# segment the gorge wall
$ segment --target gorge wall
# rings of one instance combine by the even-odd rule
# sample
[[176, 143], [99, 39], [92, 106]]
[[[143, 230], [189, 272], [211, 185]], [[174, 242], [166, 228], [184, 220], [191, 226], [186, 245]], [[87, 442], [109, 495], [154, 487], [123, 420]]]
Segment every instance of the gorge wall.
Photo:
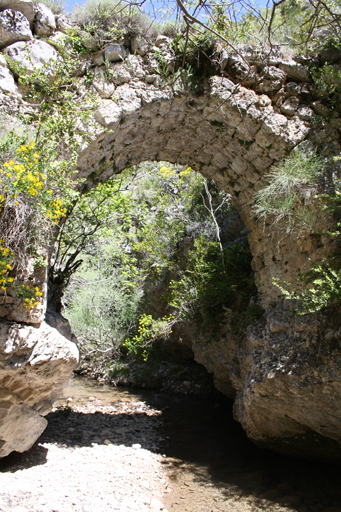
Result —
[[[230, 335], [207, 346], [193, 344], [195, 359], [216, 374], [216, 387], [235, 399], [235, 415], [251, 439], [262, 445], [298, 454], [340, 457], [341, 425], [341, 384], [340, 319], [319, 315], [293, 316], [273, 285], [273, 276], [294, 282], [298, 272], [307, 269], [310, 261], [319, 262], [332, 251], [334, 242], [328, 236], [316, 237], [305, 233], [295, 238], [271, 231], [256, 221], [252, 212], [256, 192], [266, 186], [269, 169], [298, 147], [318, 148], [328, 156], [340, 155], [341, 110], [330, 111], [312, 80], [309, 71], [310, 62], [298, 57], [286, 57], [277, 49], [261, 54], [250, 46], [237, 55], [217, 47], [209, 73], [202, 76], [202, 87], [193, 95], [180, 85], [162, 83], [155, 51], [171, 67], [177, 60], [169, 38], [160, 35], [154, 41], [132, 38], [124, 44], [114, 43], [102, 51], [84, 55], [82, 68], [77, 70], [80, 102], [90, 74], [93, 78], [90, 87], [98, 100], [93, 113], [94, 124], [88, 126], [88, 140], [84, 140], [78, 159], [77, 177], [85, 180], [84, 187], [90, 188], [128, 167], [148, 160], [187, 164], [231, 194], [233, 202], [248, 230], [259, 302], [266, 311], [263, 318], [250, 327], [243, 343]], [[30, 310], [25, 309], [21, 297], [0, 291], [0, 314], [2, 331], [0, 346], [0, 410], [4, 412], [0, 420], [0, 457], [14, 450], [26, 450], [40, 434], [46, 424], [44, 418], [78, 360], [77, 347], [45, 323], [46, 285], [44, 306]], [[25, 11], [34, 5], [28, 0], [14, 0], [0, 7], [0, 103], [6, 123], [19, 124], [18, 116], [36, 109], [24, 97], [24, 91], [11, 71], [15, 62], [26, 66], [26, 71], [56, 59], [68, 20], [62, 17], [56, 18], [39, 4], [32, 16]], [[27, 270], [27, 282], [43, 285], [47, 275], [32, 268]], [[17, 424], [27, 420], [32, 427], [22, 433]], [[31, 27], [37, 36], [46, 36], [47, 40], [33, 39]]]

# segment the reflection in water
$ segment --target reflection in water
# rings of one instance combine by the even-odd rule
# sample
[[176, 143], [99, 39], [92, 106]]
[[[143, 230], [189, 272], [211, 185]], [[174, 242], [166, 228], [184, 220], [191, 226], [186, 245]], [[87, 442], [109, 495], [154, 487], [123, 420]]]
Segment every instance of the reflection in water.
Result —
[[[106, 405], [113, 405], [119, 402], [137, 402], [143, 400], [153, 407], [162, 411], [163, 432], [167, 440], [166, 447], [161, 449], [165, 452], [164, 466], [171, 481], [170, 491], [163, 500], [169, 512], [182, 512], [186, 511], [201, 512], [257, 512], [262, 510], [271, 511], [325, 512], [331, 507], [341, 507], [341, 471], [339, 467], [291, 459], [258, 448], [249, 441], [238, 423], [232, 419], [232, 403], [219, 394], [209, 400], [184, 397], [176, 397], [154, 392], [141, 392], [101, 385], [83, 379], [75, 378], [64, 392], [58, 404], [64, 404], [70, 397], [73, 404], [84, 404], [95, 399]], [[341, 512], [338, 508], [329, 512]]]
[[78, 404], [83, 404], [92, 399], [93, 398], [97, 398], [105, 405], [110, 405], [123, 400], [129, 402], [134, 402], [139, 400], [142, 396], [130, 389], [114, 387], [109, 385], [101, 384], [94, 381], [75, 376], [70, 379], [68, 387], [64, 388], [62, 395], [55, 405], [63, 405], [70, 397], [73, 403]]

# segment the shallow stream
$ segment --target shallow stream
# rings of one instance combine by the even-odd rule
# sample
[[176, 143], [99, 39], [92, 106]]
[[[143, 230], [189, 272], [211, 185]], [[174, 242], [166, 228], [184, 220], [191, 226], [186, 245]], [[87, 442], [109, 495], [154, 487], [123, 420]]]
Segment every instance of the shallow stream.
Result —
[[102, 385], [79, 378], [74, 378], [48, 417], [48, 426], [31, 450], [22, 454], [13, 453], [0, 461], [0, 512], [154, 512], [158, 511], [173, 512], [341, 512], [341, 467], [292, 459], [259, 449], [249, 441], [240, 426], [232, 418], [232, 403], [218, 393], [209, 399], [198, 397], [169, 395], [153, 391], [138, 391]]
[[171, 396], [155, 392], [137, 391], [101, 385], [77, 378], [72, 380], [72, 385], [64, 391], [60, 404], [71, 398], [74, 404], [97, 400], [104, 405], [113, 405], [119, 402], [138, 402], [142, 400], [163, 413], [157, 418], [163, 421], [156, 426], [164, 442], [155, 449], [165, 455], [162, 462], [170, 481], [163, 499], [163, 503], [169, 512], [182, 512], [186, 511], [201, 512], [256, 512], [260, 511], [341, 512], [341, 468], [314, 462], [301, 461], [288, 458], [258, 448], [249, 441], [238, 423], [233, 420], [231, 402], [219, 395], [209, 399]]

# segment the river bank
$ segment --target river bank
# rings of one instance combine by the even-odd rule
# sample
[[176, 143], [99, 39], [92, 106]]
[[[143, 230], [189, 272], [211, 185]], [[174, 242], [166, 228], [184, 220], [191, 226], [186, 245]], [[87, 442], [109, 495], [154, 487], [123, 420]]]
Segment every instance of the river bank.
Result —
[[[80, 512], [139, 511], [143, 512], [164, 510], [161, 500], [166, 488], [166, 482], [161, 467], [160, 443], [161, 439], [158, 433], [160, 411], [122, 390], [105, 400], [101, 400], [101, 391], [107, 391], [105, 387], [94, 388], [91, 383], [85, 386], [83, 398], [79, 394], [81, 386], [69, 389], [53, 410], [48, 416], [49, 425], [38, 441], [28, 452], [21, 454], [14, 453], [0, 461], [0, 510], [22, 512]], [[89, 396], [89, 390], [95, 391], [97, 396]]]
[[0, 512], [68, 512], [151, 511], [186, 512], [341, 512], [340, 468], [286, 458], [257, 448], [246, 437], [240, 426], [233, 421], [227, 400], [216, 396], [208, 400], [202, 398], [170, 396], [159, 392], [141, 392], [107, 386], [76, 378], [48, 417], [49, 425], [39, 440], [28, 452], [21, 454], [14, 453], [0, 461]]

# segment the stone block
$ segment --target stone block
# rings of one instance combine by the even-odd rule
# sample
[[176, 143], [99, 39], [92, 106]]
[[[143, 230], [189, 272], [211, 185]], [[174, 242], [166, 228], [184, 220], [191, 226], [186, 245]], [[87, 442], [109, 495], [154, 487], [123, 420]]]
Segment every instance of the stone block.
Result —
[[6, 9], [11, 9], [19, 12], [23, 14], [28, 21], [31, 27], [33, 22], [35, 13], [34, 12], [34, 4], [32, 0], [0, 0], [0, 11], [4, 11]]
[[38, 3], [35, 7], [34, 31], [37, 35], [42, 36], [50, 36], [56, 30], [56, 26], [55, 17], [53, 13], [50, 8], [43, 3]]
[[13, 75], [7, 67], [1, 66], [0, 67], [0, 91], [4, 92], [17, 93], [18, 89], [16, 83], [15, 83]]
[[310, 73], [309, 68], [292, 60], [293, 61], [281, 61], [279, 64], [279, 68], [282, 70], [292, 79], [299, 82], [310, 82], [312, 81]]
[[40, 68], [44, 65], [49, 65], [49, 69], [45, 71], [53, 75], [53, 65], [59, 56], [57, 52], [51, 45], [40, 40], [33, 40], [26, 43], [22, 42], [15, 43], [5, 48], [4, 52], [8, 57], [10, 61], [20, 65], [27, 74], [31, 74], [35, 70]]
[[18, 41], [28, 41], [34, 38], [33, 37], [28, 20], [23, 14], [18, 11], [14, 11], [13, 9], [7, 9], [0, 13], [0, 49], [12, 44]]
[[116, 62], [123, 61], [126, 56], [127, 52], [126, 48], [118, 43], [114, 43], [107, 47], [104, 51], [104, 61], [107, 62]]

